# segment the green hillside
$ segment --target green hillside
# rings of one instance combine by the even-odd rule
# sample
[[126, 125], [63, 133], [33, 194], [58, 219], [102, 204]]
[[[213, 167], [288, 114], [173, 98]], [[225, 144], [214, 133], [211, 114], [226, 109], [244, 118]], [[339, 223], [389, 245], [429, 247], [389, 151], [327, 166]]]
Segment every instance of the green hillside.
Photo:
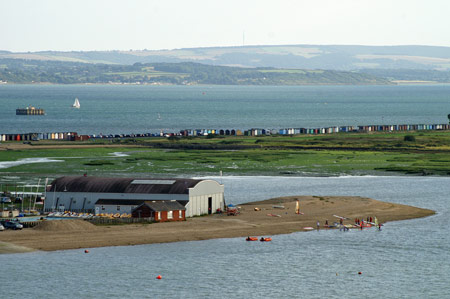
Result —
[[375, 76], [362, 73], [327, 70], [284, 69], [268, 68], [246, 68], [208, 65], [190, 62], [176, 63], [150, 63], [146, 64], [136, 63], [132, 65], [100, 64], [60, 61], [12, 59], [0, 59], [0, 80], [9, 83], [42, 83], [65, 84], [82, 84], [87, 83], [114, 84], [208, 84], [231, 85], [296, 85], [319, 84], [389, 84], [389, 81]]
[[345, 71], [351, 71], [369, 68], [374, 69], [412, 69], [450, 71], [450, 48], [446, 47], [426, 46], [373, 46], [339, 45], [267, 45], [260, 46], [222, 47], [194, 48], [167, 50], [140, 50], [118, 51], [74, 51], [66, 52], [50, 51], [17, 53], [5, 51], [0, 51], [0, 59], [18, 59], [112, 64], [129, 65], [136, 63], [162, 63], [195, 62], [204, 64], [227, 66], [288, 68], [297, 69], [321, 69]]

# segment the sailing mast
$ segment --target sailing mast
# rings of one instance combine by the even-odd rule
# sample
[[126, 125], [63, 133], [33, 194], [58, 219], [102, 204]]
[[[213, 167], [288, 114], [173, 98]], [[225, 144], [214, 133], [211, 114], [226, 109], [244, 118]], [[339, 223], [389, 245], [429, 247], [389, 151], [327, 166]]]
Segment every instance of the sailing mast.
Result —
[[80, 108], [80, 104], [78, 98], [75, 98], [74, 104], [71, 106], [74, 108], [78, 108], [79, 109]]
[[33, 205], [33, 210], [35, 210], [35, 206], [37, 197], [37, 195], [39, 188], [41, 178], [40, 180], [39, 178], [38, 183], [38, 184], [36, 188], [36, 192]]

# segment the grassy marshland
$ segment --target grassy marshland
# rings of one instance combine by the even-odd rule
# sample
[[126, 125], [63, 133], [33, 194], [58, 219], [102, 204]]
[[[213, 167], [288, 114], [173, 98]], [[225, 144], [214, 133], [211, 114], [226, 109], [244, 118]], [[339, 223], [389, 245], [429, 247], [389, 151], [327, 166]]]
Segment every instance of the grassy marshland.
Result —
[[[158, 176], [167, 176], [218, 175], [221, 169], [225, 175], [339, 175], [382, 174], [388, 172], [395, 174], [440, 175], [450, 175], [450, 131], [435, 132], [378, 133], [369, 134], [357, 133], [347, 133], [312, 136], [266, 136], [260, 137], [230, 136], [224, 137], [218, 136], [183, 138], [160, 138], [113, 140], [94, 140], [82, 143], [49, 141], [34, 142], [30, 145], [12, 147], [12, 143], [2, 143], [3, 149], [10, 144], [13, 149], [0, 151], [0, 161], [15, 161], [26, 158], [49, 158], [63, 162], [57, 162], [26, 164], [0, 169], [4, 175], [44, 175], [51, 176], [84, 174], [111, 176]], [[127, 153], [127, 156], [115, 156], [115, 152]], [[107, 145], [110, 147], [93, 147], [93, 145]]]

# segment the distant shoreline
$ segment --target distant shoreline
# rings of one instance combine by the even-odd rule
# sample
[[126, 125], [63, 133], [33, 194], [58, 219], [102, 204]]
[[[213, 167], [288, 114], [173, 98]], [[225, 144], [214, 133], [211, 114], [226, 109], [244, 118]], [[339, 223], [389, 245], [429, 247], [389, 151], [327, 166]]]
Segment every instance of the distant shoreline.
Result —
[[425, 81], [417, 80], [394, 80], [387, 83], [368, 83], [352, 84], [324, 83], [316, 83], [294, 84], [283, 84], [267, 85], [249, 84], [245, 85], [235, 84], [193, 84], [195, 83], [187, 84], [157, 83], [111, 83], [71, 83], [67, 84], [46, 82], [36, 82], [20, 83], [0, 82], [0, 86], [2, 85], [6, 85], [10, 86], [15, 85], [31, 85], [54, 86], [91, 86], [95, 85], [104, 86], [201, 86], [237, 86], [242, 87], [246, 86], [259, 87], [282, 86], [288, 87], [291, 86], [377, 86], [400, 85], [450, 85], [450, 82]]
[[[60, 220], [65, 222], [47, 221], [40, 227], [18, 231], [8, 230], [0, 233], [0, 253], [25, 252], [35, 250], [49, 251], [114, 246], [120, 246], [187, 241], [205, 240], [219, 238], [241, 238], [245, 243], [245, 237], [250, 236], [265, 237], [304, 231], [306, 226], [316, 228], [316, 222], [320, 221], [320, 229], [325, 229], [324, 224], [327, 219], [330, 225], [340, 220], [335, 215], [346, 217], [343, 224], [353, 224], [355, 218], [377, 217], [379, 223], [424, 217], [436, 214], [431, 210], [418, 208], [410, 206], [378, 201], [369, 198], [346, 196], [289, 196], [238, 205], [240, 209], [240, 214], [236, 216], [228, 216], [220, 214], [191, 218], [182, 222], [171, 222], [142, 225], [96, 226], [81, 220]], [[301, 215], [295, 214], [295, 202], [299, 199]], [[272, 242], [276, 242], [275, 236]]]
[[[248, 84], [211, 84], [197, 83], [183, 84], [161, 83], [96, 83], [71, 83], [65, 84], [61, 83], [41, 82], [14, 83], [4, 82], [0, 82], [0, 85], [42, 85], [46, 86], [49, 85], [68, 86], [72, 85], [79, 86], [87, 85], [122, 86], [248, 86], [259, 87], [282, 86], [343, 86], [375, 86], [398, 85], [392, 81], [389, 83], [360, 83], [356, 84], [336, 83], [316, 83], [294, 84], [276, 84], [270, 85]], [[450, 84], [450, 83], [442, 83], [436, 82], [436, 84]], [[418, 85], [424, 85], [419, 83], [418, 83]]]

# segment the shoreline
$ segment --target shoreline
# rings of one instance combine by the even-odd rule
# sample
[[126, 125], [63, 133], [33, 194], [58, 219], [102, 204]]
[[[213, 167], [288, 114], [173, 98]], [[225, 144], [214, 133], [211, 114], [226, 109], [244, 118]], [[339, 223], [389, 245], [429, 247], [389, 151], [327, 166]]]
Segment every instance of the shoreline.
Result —
[[[270, 236], [305, 231], [305, 227], [315, 227], [318, 220], [322, 230], [326, 219], [331, 224], [340, 220], [332, 215], [338, 215], [348, 218], [343, 224], [353, 224], [355, 218], [377, 217], [379, 223], [425, 217], [436, 213], [431, 210], [418, 208], [410, 206], [379, 201], [369, 198], [353, 196], [289, 196], [238, 205], [241, 214], [234, 216], [228, 216], [224, 214], [215, 214], [206, 216], [190, 218], [185, 221], [148, 224], [140, 224], [101, 226], [97, 226], [82, 220], [45, 221], [37, 227], [20, 231], [14, 231], [8, 230], [0, 233], [0, 253], [16, 253], [37, 250], [48, 251], [115, 246], [123, 246], [203, 240], [219, 238], [232, 238], [252, 236]], [[295, 214], [295, 201], [299, 199], [301, 215]]]

